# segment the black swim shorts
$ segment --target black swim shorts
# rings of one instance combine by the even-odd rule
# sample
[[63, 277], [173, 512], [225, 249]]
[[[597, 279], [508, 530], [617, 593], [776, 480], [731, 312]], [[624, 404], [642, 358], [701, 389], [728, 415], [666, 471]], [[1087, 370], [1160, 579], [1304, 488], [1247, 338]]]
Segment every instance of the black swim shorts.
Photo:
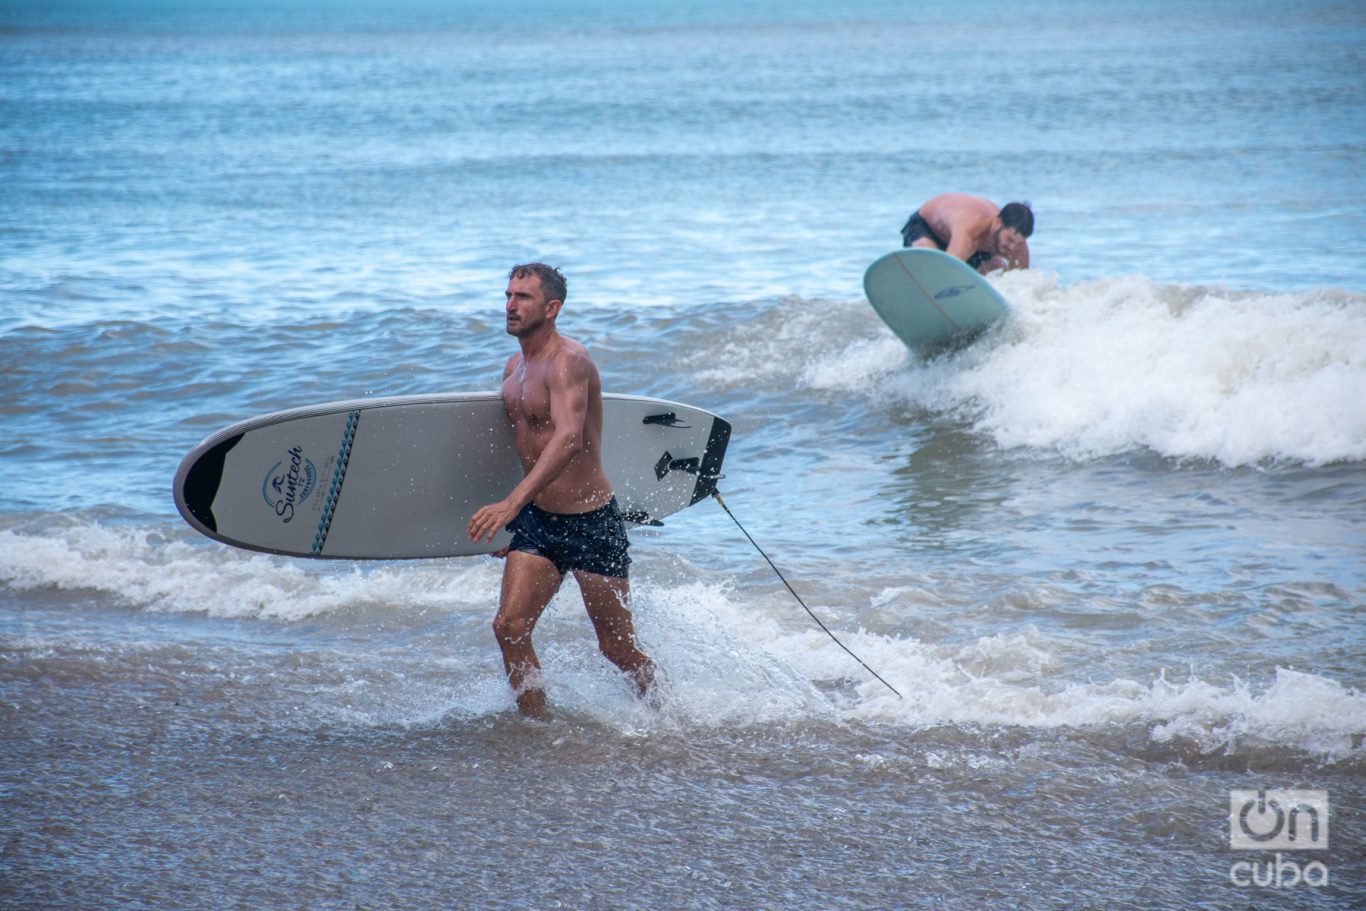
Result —
[[941, 251], [946, 249], [947, 245], [935, 232], [918, 211], [911, 215], [901, 230], [904, 242], [902, 246], [909, 247], [918, 239], [925, 238], [932, 240]]
[[579, 570], [603, 576], [626, 577], [631, 560], [627, 552], [629, 544], [617, 501], [613, 498], [603, 506], [585, 513], [563, 514], [549, 512], [529, 503], [507, 527], [514, 535], [509, 549], [541, 556], [551, 561], [562, 576], [572, 570]]

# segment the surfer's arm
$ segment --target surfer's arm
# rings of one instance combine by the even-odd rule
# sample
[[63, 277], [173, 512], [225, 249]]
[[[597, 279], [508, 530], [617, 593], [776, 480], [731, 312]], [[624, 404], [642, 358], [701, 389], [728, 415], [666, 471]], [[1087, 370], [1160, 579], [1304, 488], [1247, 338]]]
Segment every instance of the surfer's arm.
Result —
[[946, 221], [947, 235], [946, 252], [965, 262], [973, 256], [980, 248], [980, 241], [990, 229], [990, 220], [983, 222], [981, 218], [968, 215], [955, 214]]
[[549, 373], [551, 435], [538, 455], [532, 468], [507, 498], [519, 511], [558, 478], [574, 457], [584, 449], [590, 382], [592, 367], [589, 359], [567, 353], [559, 357]]
[[552, 431], [531, 469], [509, 495], [500, 502], [484, 506], [474, 514], [467, 528], [471, 540], [488, 542], [542, 491], [557, 479], [574, 457], [583, 450], [588, 409], [589, 385], [592, 366], [586, 358], [567, 355], [559, 359], [549, 372], [548, 380]]

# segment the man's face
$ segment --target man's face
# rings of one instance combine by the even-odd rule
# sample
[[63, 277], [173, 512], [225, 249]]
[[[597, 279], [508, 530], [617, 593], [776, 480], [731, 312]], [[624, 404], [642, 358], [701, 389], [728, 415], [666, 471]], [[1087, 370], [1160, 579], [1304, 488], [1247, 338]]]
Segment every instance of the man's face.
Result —
[[1003, 227], [996, 233], [996, 244], [997, 252], [1008, 257], [1015, 257], [1021, 254], [1025, 248], [1026, 242], [1025, 238], [1017, 229], [1009, 227]]
[[505, 293], [506, 300], [505, 309], [507, 333], [519, 338], [530, 334], [546, 322], [549, 317], [547, 302], [538, 277], [534, 275], [511, 278]]

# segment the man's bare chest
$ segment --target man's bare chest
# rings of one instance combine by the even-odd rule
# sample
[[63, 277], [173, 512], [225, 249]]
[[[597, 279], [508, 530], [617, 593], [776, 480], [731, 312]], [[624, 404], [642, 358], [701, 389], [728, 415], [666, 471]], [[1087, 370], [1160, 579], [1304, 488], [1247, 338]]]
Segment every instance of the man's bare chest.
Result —
[[550, 392], [546, 382], [532, 373], [518, 367], [503, 383], [502, 395], [509, 418], [516, 425], [532, 431], [551, 426]]

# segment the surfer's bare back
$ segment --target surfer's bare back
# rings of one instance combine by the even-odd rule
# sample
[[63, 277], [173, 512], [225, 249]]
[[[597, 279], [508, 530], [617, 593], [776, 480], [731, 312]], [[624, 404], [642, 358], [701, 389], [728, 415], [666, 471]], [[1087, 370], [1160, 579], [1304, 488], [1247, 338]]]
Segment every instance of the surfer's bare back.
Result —
[[628, 544], [623, 521], [601, 460], [603, 409], [600, 379], [592, 358], [581, 344], [559, 334], [555, 323], [567, 292], [561, 272], [540, 262], [513, 266], [505, 294], [506, 329], [519, 340], [520, 352], [509, 358], [503, 373], [502, 396], [524, 472], [524, 479], [501, 501], [481, 507], [469, 521], [469, 539], [488, 543], [505, 526], [514, 534], [506, 555], [499, 606], [493, 628], [519, 709], [528, 716], [545, 717], [546, 701], [539, 662], [532, 645], [533, 628], [568, 572], [573, 572], [603, 655], [631, 677], [643, 695], [654, 681], [654, 664], [637, 646], [629, 605]]

